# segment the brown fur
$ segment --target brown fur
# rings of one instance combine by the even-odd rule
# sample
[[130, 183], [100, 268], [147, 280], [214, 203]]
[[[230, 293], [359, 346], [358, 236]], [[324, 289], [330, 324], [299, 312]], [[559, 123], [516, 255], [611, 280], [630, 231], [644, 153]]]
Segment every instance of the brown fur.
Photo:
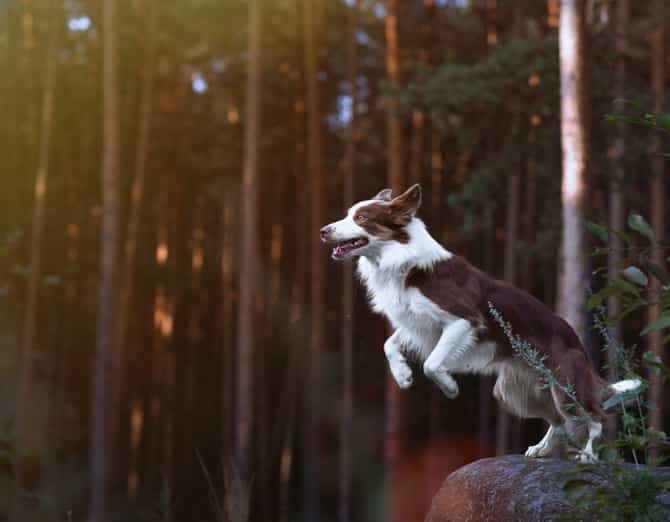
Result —
[[[568, 323], [531, 295], [502, 281], [495, 280], [460, 257], [455, 256], [438, 264], [431, 270], [412, 269], [408, 276], [405, 284], [418, 288], [423, 294], [452, 315], [468, 319], [481, 331], [481, 340], [494, 340], [498, 347], [498, 357], [507, 359], [513, 356], [512, 348], [502, 329], [489, 314], [488, 302], [493, 305], [511, 325], [514, 333], [529, 342], [547, 357], [545, 364], [554, 370], [562, 383], [572, 385], [581, 404], [598, 420], [603, 414], [600, 404], [604, 393], [603, 381], [595, 374], [580, 340]], [[567, 401], [559, 391], [555, 398], [561, 406]]]

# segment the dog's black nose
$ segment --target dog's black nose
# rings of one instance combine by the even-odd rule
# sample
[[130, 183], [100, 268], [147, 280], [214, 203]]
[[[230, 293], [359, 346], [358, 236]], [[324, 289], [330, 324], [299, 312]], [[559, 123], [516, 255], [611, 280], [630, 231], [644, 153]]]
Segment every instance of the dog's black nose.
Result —
[[325, 242], [328, 238], [331, 232], [331, 227], [329, 226], [324, 226], [324, 227], [320, 229], [320, 234], [321, 240]]

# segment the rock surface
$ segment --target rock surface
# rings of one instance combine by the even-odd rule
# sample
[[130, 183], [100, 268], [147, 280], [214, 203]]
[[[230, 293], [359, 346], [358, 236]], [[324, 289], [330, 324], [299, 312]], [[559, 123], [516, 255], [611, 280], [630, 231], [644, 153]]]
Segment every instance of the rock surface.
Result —
[[[562, 489], [565, 481], [577, 476], [569, 473], [576, 466], [573, 461], [553, 459], [532, 459], [517, 455], [478, 460], [455, 471], [448, 476], [435, 496], [425, 522], [522, 522], [553, 521], [575, 512], [575, 508], [568, 500]], [[670, 480], [670, 468], [654, 468], [654, 474], [664, 481]], [[666, 507], [670, 521], [670, 495], [664, 493], [658, 498]]]

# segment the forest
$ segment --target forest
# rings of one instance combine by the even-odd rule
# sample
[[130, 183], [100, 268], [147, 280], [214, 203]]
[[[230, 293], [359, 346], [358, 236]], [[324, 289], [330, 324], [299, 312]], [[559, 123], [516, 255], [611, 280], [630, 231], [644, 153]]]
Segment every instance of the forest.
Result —
[[668, 97], [670, 1], [655, 0], [0, 0], [0, 421], [0, 521], [177, 522], [423, 521], [434, 495], [449, 472], [483, 457], [522, 453], [547, 430], [541, 420], [518, 420], [501, 409], [492, 395], [493, 376], [459, 376], [460, 396], [451, 401], [416, 368], [413, 387], [402, 391], [390, 375], [383, 348], [390, 325], [371, 311], [352, 262], [335, 263], [318, 236], [321, 227], [342, 217], [348, 207], [389, 187], [396, 195], [418, 182], [424, 194], [418, 214], [437, 241], [494, 277], [524, 289], [558, 312], [578, 332], [599, 375], [611, 382], [625, 375], [606, 345], [619, 344], [648, 386], [649, 411], [635, 420], [623, 415], [624, 443], [613, 420], [605, 430], [624, 460], [636, 460], [643, 441], [653, 441], [646, 462], [663, 459], [668, 423], [665, 348], [670, 321], [670, 279], [667, 274], [667, 165], [670, 125]]

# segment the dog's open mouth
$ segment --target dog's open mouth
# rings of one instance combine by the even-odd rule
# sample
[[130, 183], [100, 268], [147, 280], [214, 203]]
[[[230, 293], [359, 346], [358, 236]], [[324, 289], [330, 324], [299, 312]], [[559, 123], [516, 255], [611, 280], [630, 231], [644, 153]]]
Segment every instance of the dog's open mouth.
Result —
[[368, 244], [368, 240], [364, 238], [355, 238], [350, 240], [338, 243], [332, 251], [332, 257], [335, 259], [339, 259], [354, 251], [367, 245]]

